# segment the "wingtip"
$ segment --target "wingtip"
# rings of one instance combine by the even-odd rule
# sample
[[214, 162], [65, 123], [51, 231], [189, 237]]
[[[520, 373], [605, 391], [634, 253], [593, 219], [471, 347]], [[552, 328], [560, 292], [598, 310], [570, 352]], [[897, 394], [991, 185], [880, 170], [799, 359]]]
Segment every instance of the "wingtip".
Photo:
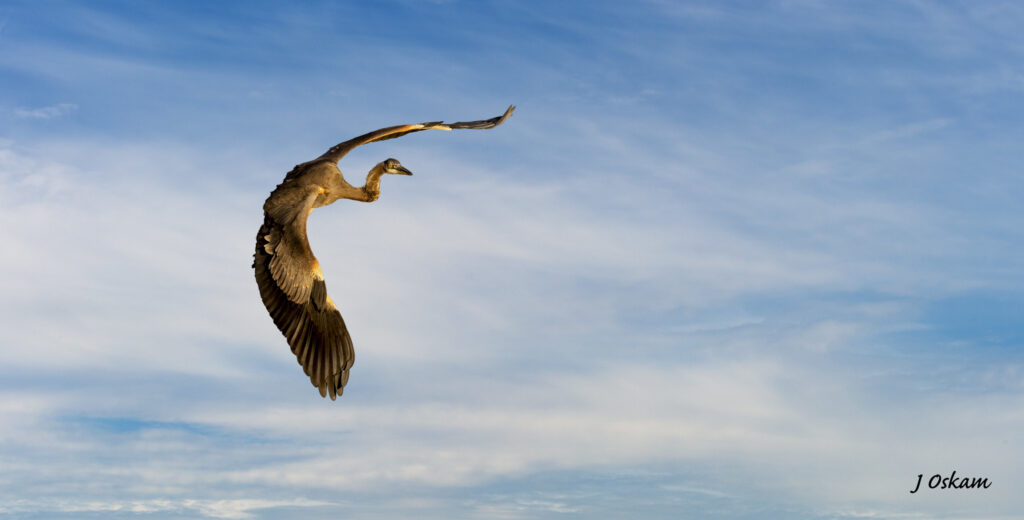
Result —
[[509, 105], [505, 112], [498, 119], [494, 124], [495, 127], [501, 124], [512, 115], [516, 108], [516, 105]]

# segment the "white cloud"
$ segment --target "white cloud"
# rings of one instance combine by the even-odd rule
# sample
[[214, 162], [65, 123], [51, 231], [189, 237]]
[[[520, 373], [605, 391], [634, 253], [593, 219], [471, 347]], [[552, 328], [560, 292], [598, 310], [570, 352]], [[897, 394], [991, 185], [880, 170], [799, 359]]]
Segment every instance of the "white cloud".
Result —
[[14, 111], [16, 117], [28, 119], [55, 119], [69, 114], [78, 108], [77, 104], [65, 103], [37, 108], [15, 108]]
[[[768, 353], [763, 356], [665, 366], [623, 364], [585, 373], [523, 374], [514, 381], [462, 381], [462, 388], [474, 388], [474, 396], [460, 400], [456, 388], [442, 388], [443, 395], [417, 403], [347, 401], [344, 407], [324, 407], [321, 401], [260, 400], [260, 406], [240, 408], [234, 401], [214, 395], [192, 404], [175, 403], [152, 412], [157, 417], [221, 433], [214, 435], [175, 433], [173, 425], [154, 424], [138, 434], [120, 435], [124, 441], [111, 446], [101, 438], [74, 442], [57, 432], [38, 437], [46, 425], [4, 421], [15, 434], [4, 442], [28, 451], [89, 454], [105, 461], [105, 467], [71, 460], [46, 468], [66, 486], [86, 478], [133, 493], [158, 494], [178, 505], [190, 489], [269, 489], [275, 495], [299, 489], [313, 497], [328, 494], [362, 494], [383, 489], [458, 489], [550, 471], [589, 471], [662, 465], [689, 467], [724, 466], [740, 469], [726, 478], [714, 472], [700, 476], [701, 488], [688, 484], [676, 491], [724, 498], [765, 494], [807, 504], [849, 504], [843, 515], [910, 489], [917, 473], [957, 471], [987, 477], [999, 485], [976, 498], [929, 496], [938, 511], [954, 502], [984, 503], [995, 515], [1014, 506], [1011, 483], [1022, 478], [1007, 435], [1024, 427], [1020, 395], [974, 397], [948, 392], [920, 395], [908, 387], [896, 387], [901, 400], [871, 387], [878, 379], [838, 361]], [[514, 516], [546, 503], [567, 510], [579, 507], [579, 500], [531, 498], [480, 506]], [[225, 504], [200, 496], [191, 507], [210, 517], [229, 518], [258, 506], [242, 501]], [[81, 396], [62, 395], [58, 409], [82, 411], [104, 393]], [[13, 416], [35, 416], [34, 406], [19, 408]], [[234, 436], [262, 438], [255, 446]], [[17, 462], [5, 470], [24, 471]], [[896, 512], [905, 505], [892, 500]]]
[[19, 500], [7, 505], [0, 505], [0, 513], [14, 515], [26, 513], [112, 513], [121, 512], [144, 513], [172, 512], [183, 514], [200, 515], [204, 518], [243, 519], [253, 518], [256, 511], [279, 507], [314, 507], [336, 505], [335, 503], [302, 499], [284, 500], [237, 499], [229, 500], [195, 500], [191, 499], [169, 500], [162, 499], [135, 501], [79, 501], [63, 499], [51, 501], [41, 501]]

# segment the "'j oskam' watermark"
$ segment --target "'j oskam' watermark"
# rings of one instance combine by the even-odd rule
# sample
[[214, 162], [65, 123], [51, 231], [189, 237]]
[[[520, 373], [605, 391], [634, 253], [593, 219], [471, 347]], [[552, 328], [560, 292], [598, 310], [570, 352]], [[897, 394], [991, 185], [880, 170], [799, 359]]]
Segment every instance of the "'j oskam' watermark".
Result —
[[[930, 477], [927, 481], [927, 487], [931, 489], [976, 489], [981, 488], [986, 489], [990, 487], [991, 483], [988, 478], [974, 477], [957, 477], [955, 469], [950, 475], [945, 477], [940, 474], [936, 474]], [[909, 491], [912, 495], [920, 490], [923, 480], [923, 474], [917, 475], [917, 482], [913, 490]]]

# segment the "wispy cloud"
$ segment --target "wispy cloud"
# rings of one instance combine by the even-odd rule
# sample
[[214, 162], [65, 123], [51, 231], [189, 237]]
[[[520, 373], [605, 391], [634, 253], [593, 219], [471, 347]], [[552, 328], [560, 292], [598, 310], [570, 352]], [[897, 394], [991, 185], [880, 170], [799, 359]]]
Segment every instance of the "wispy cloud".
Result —
[[315, 501], [302, 499], [277, 501], [253, 499], [219, 500], [168, 500], [158, 499], [141, 501], [84, 501], [66, 500], [44, 501], [18, 500], [8, 505], [0, 505], [0, 514], [14, 515], [43, 512], [53, 514], [112, 513], [126, 513], [149, 514], [167, 512], [182, 514], [198, 515], [204, 518], [233, 519], [243, 520], [255, 517], [256, 512], [269, 508], [292, 507], [304, 508], [337, 505], [330, 502]]
[[18, 118], [35, 119], [53, 119], [65, 116], [76, 110], [79, 106], [69, 103], [61, 103], [54, 105], [38, 108], [15, 108], [13, 112]]

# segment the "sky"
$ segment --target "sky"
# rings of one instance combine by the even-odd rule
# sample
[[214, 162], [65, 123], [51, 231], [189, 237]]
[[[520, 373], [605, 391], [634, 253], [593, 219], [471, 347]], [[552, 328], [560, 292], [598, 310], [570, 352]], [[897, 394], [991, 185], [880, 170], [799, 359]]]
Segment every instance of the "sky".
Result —
[[[1015, 2], [892, 1], [632, 2], [383, 1], [379, 2], [79, 2], [6, 0], [0, 4], [0, 500], [0, 519], [655, 519], [1011, 519], [1024, 509], [1024, 208], [1024, 126], [1024, 7]], [[357, 148], [339, 166], [354, 184], [378, 161], [395, 156], [416, 175], [383, 179], [381, 199], [371, 204], [343, 200], [314, 212], [308, 224], [311, 243], [354, 340], [357, 358], [343, 398], [331, 403], [312, 388], [260, 302], [250, 263], [264, 198], [292, 167], [355, 135], [395, 124], [483, 119], [501, 114], [510, 103], [519, 108], [503, 126], [487, 131], [426, 132]], [[928, 489], [928, 479], [953, 473], [989, 481], [988, 489]]]

